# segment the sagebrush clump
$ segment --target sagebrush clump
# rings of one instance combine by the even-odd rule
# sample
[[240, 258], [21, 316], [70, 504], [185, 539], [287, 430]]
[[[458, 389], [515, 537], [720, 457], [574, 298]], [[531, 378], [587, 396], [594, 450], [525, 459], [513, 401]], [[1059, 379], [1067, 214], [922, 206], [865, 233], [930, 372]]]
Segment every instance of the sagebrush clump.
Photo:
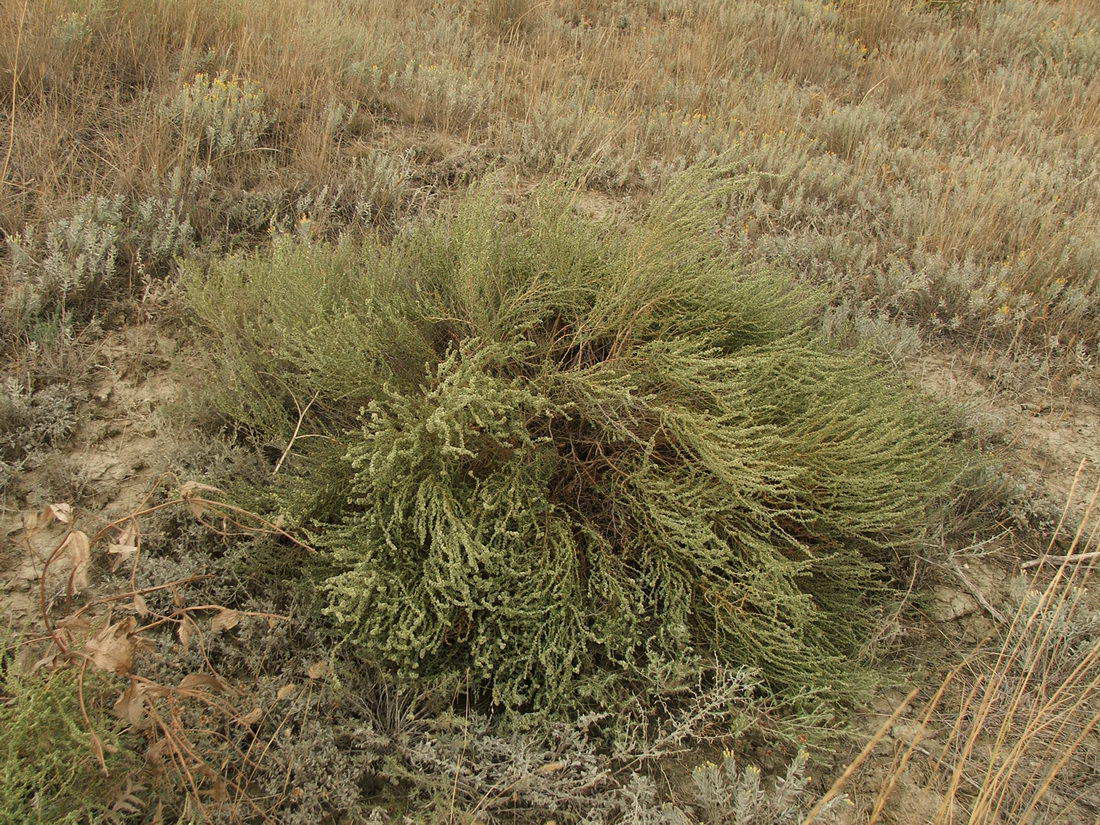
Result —
[[712, 662], [757, 668], [771, 689], [812, 702], [845, 696], [888, 581], [883, 566], [920, 536], [930, 511], [951, 483], [957, 462], [936, 412], [858, 354], [829, 348], [815, 329], [816, 296], [797, 291], [786, 278], [746, 268], [725, 253], [718, 214], [727, 190], [708, 173], [693, 171], [673, 186], [632, 226], [581, 219], [565, 189], [536, 190], [514, 211], [477, 191], [450, 217], [422, 223], [392, 239], [338, 247], [283, 244], [268, 253], [234, 258], [187, 278], [190, 301], [214, 351], [211, 401], [227, 420], [268, 452], [276, 469], [274, 506], [325, 552], [327, 612], [367, 660], [427, 678], [458, 674], [500, 706], [559, 708], [603, 703], [640, 681], [675, 685]]

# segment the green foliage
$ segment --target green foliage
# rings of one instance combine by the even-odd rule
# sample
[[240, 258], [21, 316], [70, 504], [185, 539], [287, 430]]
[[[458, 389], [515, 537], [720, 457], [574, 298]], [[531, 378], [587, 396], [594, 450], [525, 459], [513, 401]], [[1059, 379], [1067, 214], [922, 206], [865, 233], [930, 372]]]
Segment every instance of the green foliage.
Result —
[[[118, 776], [131, 761], [131, 755], [119, 748], [117, 737], [111, 736], [104, 716], [89, 699], [91, 719], [104, 746], [108, 774], [104, 775], [95, 754], [88, 729], [82, 718], [74, 670], [68, 669], [27, 675], [14, 673], [9, 667], [2, 677], [0, 709], [0, 823], [7, 825], [64, 825], [94, 821], [93, 816], [107, 811]], [[1, 649], [6, 659], [13, 652], [5, 646]]]
[[186, 287], [212, 352], [211, 401], [228, 422], [265, 449], [278, 466], [277, 507], [327, 553], [326, 609], [364, 658], [410, 675], [462, 677], [500, 706], [560, 709], [611, 702], [641, 684], [677, 684], [710, 663], [757, 668], [770, 690], [809, 706], [840, 701], [851, 692], [860, 657], [888, 583], [883, 564], [918, 540], [930, 510], [949, 487], [958, 465], [936, 412], [858, 354], [832, 349], [814, 329], [818, 297], [794, 290], [788, 280], [732, 262], [722, 244], [718, 214], [728, 189], [705, 170], [683, 176], [631, 227], [580, 219], [565, 189], [542, 189], [513, 214], [482, 190], [465, 199], [455, 216], [411, 228], [391, 241], [334, 247], [286, 244], [189, 274]]

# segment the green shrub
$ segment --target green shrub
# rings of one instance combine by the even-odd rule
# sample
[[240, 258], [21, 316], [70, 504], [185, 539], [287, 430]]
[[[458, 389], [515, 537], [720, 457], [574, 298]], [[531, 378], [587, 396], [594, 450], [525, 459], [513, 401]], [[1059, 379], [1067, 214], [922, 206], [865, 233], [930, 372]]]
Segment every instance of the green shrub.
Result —
[[[0, 691], [0, 824], [63, 825], [96, 821], [95, 815], [107, 813], [112, 799], [112, 793], [127, 765], [134, 764], [131, 754], [120, 747], [119, 739], [108, 731], [110, 727], [98, 705], [91, 701], [92, 688], [86, 684], [90, 717], [105, 748], [104, 758], [108, 771], [105, 776], [93, 749], [90, 734], [82, 717], [74, 669], [29, 674], [14, 674], [5, 662]], [[0, 652], [6, 659], [11, 652], [0, 638]]]
[[783, 278], [730, 261], [719, 235], [720, 205], [728, 189], [707, 172], [691, 172], [671, 187], [633, 227], [580, 219], [564, 189], [543, 189], [511, 213], [482, 190], [465, 199], [456, 215], [413, 227], [391, 241], [333, 247], [287, 244], [188, 274], [188, 293], [212, 354], [211, 402], [234, 427], [268, 451], [277, 468], [276, 498], [287, 523], [303, 527], [331, 565], [321, 584], [331, 616], [366, 660], [427, 677], [461, 674], [501, 706], [555, 708], [599, 704], [643, 681], [676, 684], [709, 662], [758, 668], [772, 691], [834, 701], [846, 695], [890, 580], [883, 565], [915, 542], [959, 465], [937, 413], [857, 353], [832, 349], [814, 329], [820, 301]]

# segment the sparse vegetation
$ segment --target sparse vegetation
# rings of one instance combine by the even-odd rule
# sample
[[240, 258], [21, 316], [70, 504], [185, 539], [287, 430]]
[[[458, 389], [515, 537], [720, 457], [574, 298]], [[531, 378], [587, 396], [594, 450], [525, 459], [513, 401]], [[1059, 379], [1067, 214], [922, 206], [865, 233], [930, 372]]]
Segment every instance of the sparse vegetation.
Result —
[[[1097, 77], [1100, 36], [1089, 0], [1057, 3], [764, 2], [493, 3], [476, 12], [423, 0], [398, 6], [305, 4], [267, 0], [262, 13], [250, 14], [237, 1], [127, 0], [110, 4], [56, 0], [28, 4], [7, 0], [10, 22], [0, 33], [0, 51], [12, 56], [0, 94], [15, 118], [0, 225], [13, 237], [27, 225], [66, 220], [85, 196], [163, 198], [174, 174], [193, 181], [181, 213], [205, 243], [252, 237], [288, 218], [300, 196], [333, 191], [362, 147], [419, 154], [429, 180], [441, 184], [503, 164], [534, 173], [566, 163], [586, 164], [592, 185], [628, 192], [658, 188], [670, 172], [720, 151], [732, 153], [752, 181], [729, 207], [730, 243], [739, 251], [796, 269], [925, 332], [998, 342], [1044, 355], [1052, 372], [1095, 375], [1100, 303], [1096, 239]], [[364, 214], [318, 210], [306, 217], [329, 232]]]
[[[1034, 573], [1015, 578], [1010, 589], [1011, 613], [1003, 618], [994, 636], [984, 639], [929, 692], [916, 722], [893, 743], [889, 768], [878, 782], [867, 820], [870, 825], [880, 821], [901, 786], [918, 770], [928, 775], [927, 786], [932, 791], [921, 812], [930, 825], [964, 821], [970, 825], [990, 825], [1001, 822], [1073, 823], [1094, 807], [1089, 791], [1100, 779], [1100, 741], [1095, 734], [1100, 724], [1100, 614], [1088, 604], [1084, 583], [1100, 555], [1098, 523], [1094, 521], [1100, 486], [1093, 490], [1081, 524], [1068, 543], [1067, 552], [1047, 559], [1054, 575], [1043, 574], [1039, 563]], [[1064, 510], [1055, 535], [1066, 525]]]
[[[0, 714], [9, 781], [0, 820], [85, 823], [356, 823], [504, 825], [872, 821], [1077, 823], [1096, 817], [1095, 535], [1061, 538], [1088, 514], [1072, 487], [1091, 489], [1100, 460], [1100, 175], [1100, 4], [1095, 0], [407, 0], [0, 0], [0, 536], [0, 599], [16, 632]], [[826, 791], [847, 743], [874, 728], [861, 697], [882, 705], [900, 680], [916, 691], [840, 779], [850, 803]], [[970, 474], [974, 445], [997, 455]], [[951, 403], [924, 401], [913, 382]]]
[[0, 490], [6, 488], [16, 475], [41, 456], [44, 449], [59, 446], [73, 431], [77, 422], [75, 407], [79, 397], [75, 397], [71, 388], [62, 384], [54, 384], [29, 391], [13, 379], [8, 379], [0, 388]]

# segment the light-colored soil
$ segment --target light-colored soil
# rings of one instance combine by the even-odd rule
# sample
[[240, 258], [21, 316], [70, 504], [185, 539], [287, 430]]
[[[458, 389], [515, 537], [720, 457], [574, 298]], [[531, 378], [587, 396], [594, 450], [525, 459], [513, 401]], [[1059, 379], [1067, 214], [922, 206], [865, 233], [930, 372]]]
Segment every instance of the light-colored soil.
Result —
[[[71, 504], [80, 528], [87, 531], [140, 508], [159, 476], [165, 472], [171, 443], [164, 425], [166, 408], [179, 397], [180, 389], [165, 360], [176, 344], [148, 327], [137, 327], [110, 336], [101, 349], [91, 396], [82, 412], [82, 423], [65, 448], [56, 452], [18, 482], [24, 500], [7, 502], [0, 519], [0, 533], [7, 547], [0, 557], [0, 612], [11, 626], [22, 627], [35, 623], [40, 613], [38, 581], [44, 562], [69, 529], [57, 520], [29, 534], [23, 529], [25, 519], [32, 518], [46, 506], [55, 503]], [[80, 472], [80, 501], [56, 502], [49, 500], [48, 474], [62, 463]], [[50, 572], [60, 579], [67, 571], [65, 558], [60, 558]]]
[[1067, 526], [1072, 529], [1079, 523], [1094, 489], [1100, 480], [1100, 406], [1090, 399], [1052, 398], [1037, 389], [1024, 393], [1009, 393], [995, 389], [993, 368], [988, 359], [962, 352], [939, 351], [923, 355], [911, 368], [918, 381], [930, 394], [950, 401], [969, 411], [979, 427], [988, 428], [1002, 443], [995, 450], [1005, 461], [1010, 475], [1025, 486], [1032, 495], [1045, 498], [1050, 505], [1060, 509], [1068, 503]]

